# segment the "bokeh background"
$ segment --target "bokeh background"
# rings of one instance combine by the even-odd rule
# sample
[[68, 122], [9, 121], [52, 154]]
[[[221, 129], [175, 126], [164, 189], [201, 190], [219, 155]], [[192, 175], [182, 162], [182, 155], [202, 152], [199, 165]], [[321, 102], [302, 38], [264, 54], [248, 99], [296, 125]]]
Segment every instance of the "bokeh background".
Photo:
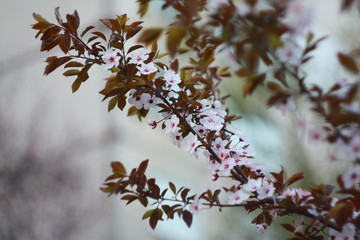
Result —
[[[211, 174], [207, 169], [203, 158], [196, 159], [171, 144], [170, 138], [159, 129], [152, 130], [144, 123], [139, 123], [136, 118], [126, 118], [126, 112], [114, 111], [107, 113], [107, 104], [98, 92], [103, 88], [108, 72], [100, 67], [94, 67], [90, 72], [90, 78], [75, 95], [71, 93], [72, 80], [65, 78], [60, 69], [44, 78], [45, 58], [62, 52], [40, 53], [40, 41], [34, 38], [36, 32], [31, 29], [33, 11], [54, 22], [54, 8], [59, 6], [63, 16], [77, 10], [80, 16], [83, 29], [90, 24], [104, 30], [98, 19], [109, 18], [125, 13], [134, 21], [138, 20], [136, 0], [0, 0], [0, 7], [0, 205], [0, 240], [58, 240], [76, 240], [80, 239], [97, 240], [158, 239], [277, 239], [288, 236], [278, 227], [272, 227], [262, 236], [250, 222], [254, 215], [248, 215], [241, 209], [224, 209], [221, 213], [216, 209], [201, 212], [194, 220], [192, 228], [188, 229], [181, 220], [160, 222], [156, 230], [151, 230], [147, 221], [140, 220], [145, 210], [138, 202], [127, 206], [116, 197], [109, 198], [99, 190], [105, 178], [111, 173], [110, 161], [121, 161], [130, 169], [145, 159], [150, 159], [149, 176], [156, 177], [160, 185], [166, 186], [169, 180], [179, 186], [189, 186], [196, 193], [210, 186], [217, 187], [211, 181]], [[306, 179], [303, 184], [333, 182], [336, 174], [345, 164], [341, 162], [330, 163], [328, 159], [331, 148], [327, 146], [309, 144], [305, 136], [298, 136], [294, 122], [297, 116], [289, 114], [283, 116], [279, 110], [265, 108], [266, 93], [260, 90], [245, 100], [241, 96], [242, 80], [233, 78], [223, 82], [223, 90], [233, 95], [227, 104], [233, 112], [245, 116], [237, 125], [251, 141], [252, 147], [257, 153], [256, 162], [265, 164], [270, 171], [279, 171], [282, 164], [292, 174], [300, 171], [305, 172]], [[305, 1], [313, 7], [315, 17], [313, 27], [316, 36], [329, 36], [316, 52], [314, 60], [305, 67], [310, 80], [326, 87], [341, 77], [347, 77], [336, 62], [336, 51], [349, 51], [359, 47], [358, 10], [354, 9], [345, 13], [340, 13], [340, 0]], [[159, 26], [171, 21], [174, 13], [170, 11], [160, 11], [162, 1], [154, 1], [145, 20], [146, 26]], [[309, 113], [307, 103], [299, 99], [296, 106], [308, 120], [309, 125], [321, 123], [319, 119]], [[226, 64], [226, 56], [218, 56], [219, 64]], [[160, 119], [155, 113], [148, 118]], [[281, 221], [293, 221], [289, 218]]]

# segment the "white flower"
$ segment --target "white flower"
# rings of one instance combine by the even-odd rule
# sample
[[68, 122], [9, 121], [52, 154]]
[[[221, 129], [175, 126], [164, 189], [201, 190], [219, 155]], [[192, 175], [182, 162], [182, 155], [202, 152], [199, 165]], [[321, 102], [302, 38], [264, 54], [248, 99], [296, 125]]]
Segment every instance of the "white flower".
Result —
[[172, 115], [170, 119], [168, 119], [164, 122], [166, 127], [165, 132], [165, 133], [169, 133], [171, 132], [173, 133], [178, 129], [179, 119], [176, 115]]
[[257, 224], [256, 226], [260, 233], [260, 234], [264, 234], [266, 230], [266, 226], [265, 226], [261, 224]]
[[218, 168], [218, 170], [222, 172], [225, 176], [229, 176], [231, 175], [231, 171], [234, 167], [236, 164], [234, 159], [233, 158], [229, 158], [227, 159], [222, 161], [221, 165]]
[[224, 119], [218, 116], [214, 115], [211, 116], [205, 117], [204, 117], [200, 119], [200, 123], [201, 123], [203, 127], [211, 131], [220, 131], [222, 129], [224, 121]]
[[344, 184], [344, 186], [346, 189], [350, 189], [354, 187], [354, 185], [359, 184], [360, 182], [360, 166], [358, 165], [354, 166], [350, 166], [345, 174], [342, 175], [341, 178]]
[[345, 148], [345, 152], [350, 159], [360, 159], [360, 134], [355, 135], [357, 136], [352, 137], [350, 142], [349, 143]]
[[334, 237], [334, 240], [354, 240], [354, 236], [356, 232], [355, 230], [355, 226], [351, 223], [347, 223], [342, 227], [342, 231], [340, 232], [337, 231], [331, 228], [330, 227], [329, 234], [332, 237]]
[[152, 62], [151, 62], [147, 64], [143, 63], [142, 62], [140, 66], [137, 66], [137, 68], [140, 72], [141, 74], [146, 75], [153, 73], [158, 71], [157, 66], [156, 68]]
[[164, 78], [166, 82], [166, 83], [169, 87], [175, 85], [179, 84], [181, 81], [180, 75], [176, 73], [172, 70], [169, 69], [169, 71], [165, 66], [164, 71], [165, 71], [164, 75]]
[[302, 0], [292, 0], [288, 5], [286, 11], [285, 17], [283, 21], [290, 29], [294, 34], [303, 34], [304, 31], [308, 28], [309, 28], [313, 20], [313, 12], [311, 8], [304, 5], [304, 1]]
[[180, 149], [181, 146], [181, 143], [183, 139], [183, 138], [180, 132], [179, 133], [179, 128], [177, 128], [172, 134], [172, 140], [173, 144], [177, 145]]
[[287, 111], [294, 111], [296, 108], [296, 106], [292, 96], [290, 96], [288, 97], [283, 99], [277, 102], [276, 102], [275, 106], [280, 110], [281, 110], [283, 116], [285, 116]]
[[130, 59], [129, 64], [136, 64], [136, 65], [144, 63], [142, 62], [146, 60], [147, 60], [149, 56], [148, 56], [147, 52], [146, 54], [143, 50], [141, 52], [140, 50], [137, 54], [133, 53], [130, 54]]
[[230, 204], [239, 204], [246, 200], [250, 197], [250, 193], [246, 192], [241, 189], [239, 191], [238, 189], [235, 193], [230, 191], [227, 192], [228, 202]]
[[185, 151], [188, 151], [196, 157], [197, 157], [197, 150], [198, 150], [197, 148], [201, 143], [198, 139], [196, 135], [193, 135], [189, 137], [188, 136], [187, 141], [185, 147], [184, 146]]
[[300, 62], [302, 55], [302, 51], [299, 46], [294, 43], [293, 41], [289, 40], [287, 40], [282, 47], [278, 48], [277, 51], [279, 59], [282, 63], [286, 63], [291, 65], [293, 66], [297, 66], [301, 63]]
[[222, 5], [226, 4], [229, 2], [226, 0], [208, 0], [207, 2], [207, 6], [211, 8], [217, 9], [218, 8]]
[[314, 128], [313, 128], [309, 130], [309, 140], [315, 142], [321, 141], [325, 139], [326, 139], [327, 135], [326, 131], [321, 127], [319, 126]]
[[102, 59], [105, 63], [105, 68], [108, 69], [112, 69], [115, 65], [115, 67], [119, 65], [120, 56], [118, 56], [118, 50], [117, 50], [110, 48], [108, 49], [107, 49], [104, 56], [102, 56]]
[[267, 182], [269, 181], [264, 180], [263, 179], [262, 184], [258, 189], [257, 187], [258, 198], [259, 200], [267, 198], [273, 196], [275, 189], [272, 183]]
[[256, 179], [258, 180], [253, 179], [249, 179], [247, 183], [242, 186], [244, 190], [251, 192], [252, 192], [256, 191], [260, 186], [261, 188], [262, 183], [262, 179], [260, 178]]
[[201, 210], [200, 205], [201, 207], [201, 204], [199, 200], [199, 198], [200, 197], [196, 196], [191, 204], [190, 203], [189, 209], [192, 214], [199, 214], [200, 210]]

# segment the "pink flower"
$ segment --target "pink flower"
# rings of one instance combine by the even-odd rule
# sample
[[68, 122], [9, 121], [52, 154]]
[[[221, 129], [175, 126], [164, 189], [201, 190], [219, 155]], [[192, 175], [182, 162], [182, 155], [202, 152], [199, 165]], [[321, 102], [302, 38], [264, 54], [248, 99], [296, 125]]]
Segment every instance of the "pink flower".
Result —
[[262, 179], [260, 178], [256, 179], [258, 180], [253, 179], [249, 179], [247, 183], [242, 186], [244, 190], [251, 192], [252, 192], [256, 191], [260, 186], [261, 188], [262, 183]]
[[354, 159], [360, 158], [360, 134], [355, 135], [357, 136], [352, 137], [351, 141], [349, 143], [345, 148], [345, 152], [349, 158]]
[[304, 223], [304, 216], [300, 216], [296, 218], [294, 222], [294, 226], [295, 228], [294, 232], [298, 232], [302, 231], [302, 230]]
[[288, 97], [283, 99], [277, 102], [275, 105], [278, 109], [280, 109], [283, 115], [284, 116], [285, 116], [287, 111], [292, 111], [296, 109], [296, 107], [293, 99], [292, 96], [290, 96]]
[[233, 169], [236, 164], [234, 159], [232, 158], [228, 158], [227, 160], [223, 160], [221, 164], [218, 169], [219, 171], [223, 171], [221, 172], [226, 176], [232, 175], [230, 173], [232, 169]]
[[165, 132], [166, 133], [170, 133], [170, 132], [174, 133], [177, 129], [179, 127], [177, 127], [179, 123], [179, 119], [176, 115], [172, 115], [170, 119], [167, 119], [164, 123], [166, 127]]
[[117, 50], [110, 48], [108, 49], [107, 49], [104, 56], [102, 56], [102, 59], [105, 63], [105, 68], [108, 69], [112, 69], [115, 65], [115, 67], [119, 65], [120, 56], [118, 56], [118, 50]]
[[289, 64], [293, 66], [297, 66], [301, 63], [302, 51], [299, 47], [299, 46], [294, 43], [293, 41], [289, 40], [287, 40], [282, 47], [278, 48], [277, 53], [278, 51], [278, 56], [280, 61], [285, 64]]
[[266, 226], [261, 224], [257, 224], [256, 227], [259, 231], [261, 233], [259, 234], [264, 234], [266, 230]]
[[227, 192], [228, 202], [230, 204], [239, 204], [246, 200], [250, 197], [250, 195], [249, 193], [244, 191], [241, 189], [239, 191], [238, 189], [235, 193], [230, 191]]
[[257, 187], [258, 198], [259, 200], [264, 199], [270, 197], [272, 197], [275, 191], [275, 188], [272, 183], [267, 182], [269, 181], [264, 180], [263, 179], [262, 184], [258, 189]]
[[164, 71], [165, 69], [164, 78], [165, 80], [167, 85], [170, 86], [179, 84], [181, 81], [180, 75], [176, 73], [172, 70], [169, 69], [169, 71], [165, 66]]
[[213, 172], [212, 175], [212, 181], [216, 181], [219, 177], [219, 175], [215, 172]]
[[173, 132], [172, 136], [172, 140], [173, 144], [177, 145], [180, 149], [181, 146], [181, 143], [183, 139], [183, 138], [180, 132], [179, 133], [179, 129], [177, 129]]
[[144, 75], [148, 75], [150, 74], [158, 71], [157, 66], [156, 68], [152, 62], [151, 62], [147, 64], [146, 64], [142, 62], [140, 66], [137, 66], [137, 68], [140, 72], [140, 73]]
[[313, 12], [311, 8], [304, 5], [304, 2], [301, 0], [292, 0], [288, 5], [286, 11], [285, 17], [283, 21], [294, 34], [303, 34], [304, 31], [308, 28], [309, 28], [313, 20]]
[[156, 121], [152, 120], [150, 120], [147, 122], [149, 126], [151, 126], [152, 129], [155, 129], [157, 125]]
[[197, 195], [194, 199], [194, 201], [190, 204], [189, 209], [192, 214], [199, 214], [199, 213], [201, 209], [201, 204]]
[[342, 227], [342, 231], [340, 232], [337, 231], [331, 228], [330, 227], [329, 234], [332, 237], [334, 237], [334, 240], [354, 240], [354, 236], [356, 232], [356, 230], [355, 226], [351, 223], [347, 223]]
[[136, 64], [136, 65], [144, 63], [142, 62], [146, 60], [147, 60], [149, 56], [148, 56], [147, 52], [146, 54], [143, 50], [141, 52], [140, 50], [137, 54], [133, 53], [130, 54], [130, 59], [129, 64]]
[[198, 148], [197, 150], [197, 148], [201, 143], [198, 139], [196, 135], [191, 135], [193, 136], [188, 137], [184, 150], [185, 148], [185, 151], [188, 151], [196, 157], [198, 156], [197, 153]]
[[200, 123], [201, 123], [203, 127], [211, 131], [218, 131], [222, 129], [224, 121], [224, 119], [218, 116], [207, 116], [209, 117], [204, 117], [200, 119]]
[[321, 127], [319, 126], [317, 127], [316, 127], [312, 129], [310, 129], [309, 134], [309, 140], [313, 142], [316, 142], [321, 141], [325, 139], [326, 139], [327, 135], [326, 131]]
[[360, 166], [358, 165], [354, 166], [350, 166], [345, 174], [342, 175], [341, 178], [344, 184], [344, 186], [346, 189], [350, 189], [354, 187], [355, 185], [360, 183]]

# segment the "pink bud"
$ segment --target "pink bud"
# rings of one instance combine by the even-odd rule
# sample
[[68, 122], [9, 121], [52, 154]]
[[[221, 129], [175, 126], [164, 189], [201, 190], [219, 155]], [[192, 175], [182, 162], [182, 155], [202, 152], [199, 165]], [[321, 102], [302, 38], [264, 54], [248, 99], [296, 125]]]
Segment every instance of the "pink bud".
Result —
[[150, 120], [147, 122], [149, 126], [151, 126], [152, 129], [155, 129], [157, 125], [156, 121], [152, 120]]
[[213, 172], [212, 175], [212, 181], [216, 181], [219, 177], [219, 175], [215, 172]]

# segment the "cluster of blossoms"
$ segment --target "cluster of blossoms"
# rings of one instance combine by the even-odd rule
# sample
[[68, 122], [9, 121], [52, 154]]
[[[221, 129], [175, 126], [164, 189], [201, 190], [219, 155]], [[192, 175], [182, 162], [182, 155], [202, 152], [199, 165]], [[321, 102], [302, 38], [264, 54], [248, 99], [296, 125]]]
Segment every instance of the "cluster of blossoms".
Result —
[[[360, 172], [360, 133], [359, 129], [360, 103], [358, 94], [359, 86], [340, 80], [327, 92], [315, 84], [309, 88], [304, 82], [306, 77], [299, 68], [312, 57], [308, 55], [322, 39], [314, 40], [314, 34], [308, 32], [305, 48], [301, 42], [312, 22], [312, 12], [301, 0], [281, 1], [268, 1], [268, 9], [259, 8], [256, 0], [235, 4], [230, 0], [193, 1], [187, 1], [184, 6], [193, 6], [193, 11], [187, 11], [178, 5], [180, 1], [166, 1], [164, 8], [174, 5], [183, 17], [167, 29], [168, 50], [171, 58], [180, 52], [180, 42], [186, 43], [187, 48], [197, 53], [197, 57], [191, 58], [189, 65], [179, 70], [179, 60], [174, 58], [169, 67], [163, 63], [153, 61], [159, 56], [156, 41], [163, 30], [149, 28], [140, 38], [146, 45], [153, 44], [151, 52], [139, 51], [140, 44], [125, 50], [125, 42], [141, 30], [140, 21], [127, 25], [128, 18], [125, 14], [114, 19], [101, 20], [112, 32], [106, 47], [98, 43], [88, 46], [81, 39], [90, 28], [85, 29], [81, 35], [77, 33], [79, 20], [76, 12], [72, 15], [67, 15], [67, 23], [63, 23], [57, 9], [57, 19], [61, 27], [51, 24], [39, 15], [33, 15], [38, 22], [34, 27], [42, 34], [43, 50], [50, 50], [56, 42], [66, 55], [70, 50], [78, 51], [78, 55], [47, 58], [46, 74], [70, 60], [64, 67], [81, 67], [81, 70], [75, 69], [64, 72], [65, 76], [78, 75], [72, 87], [74, 92], [88, 77], [87, 72], [93, 64], [100, 64], [115, 74], [108, 78], [105, 87], [100, 93], [109, 99], [109, 111], [117, 105], [122, 111], [129, 102], [129, 115], [137, 115], [140, 119], [146, 116], [149, 110], [156, 108], [162, 115], [161, 121], [149, 120], [148, 124], [154, 129], [160, 125], [165, 132], [171, 135], [172, 142], [197, 158], [202, 150], [213, 181], [223, 178], [233, 179], [235, 183], [228, 188], [224, 187], [229, 205], [243, 206], [250, 212], [258, 209], [262, 211], [253, 221], [262, 234], [276, 217], [293, 213], [300, 215], [292, 224], [285, 224], [284, 228], [297, 235], [298, 239], [325, 239], [316, 235], [321, 232], [331, 239], [357, 239], [360, 216], [359, 192]], [[242, 67], [235, 73], [247, 81], [243, 89], [244, 95], [250, 94], [260, 85], [266, 85], [273, 94], [268, 101], [268, 106], [275, 106], [285, 113], [296, 110], [296, 99], [304, 97], [312, 104], [313, 110], [325, 119], [327, 123], [308, 129], [304, 117], [299, 114], [297, 120], [297, 128], [308, 136], [311, 143], [325, 142], [335, 145], [335, 150], [331, 157], [334, 161], [341, 155], [353, 161], [353, 165], [343, 174], [338, 177], [339, 193], [348, 195], [340, 200], [329, 196], [334, 189], [328, 185], [315, 186], [308, 191], [298, 188], [291, 188], [290, 185], [303, 178], [303, 174], [299, 173], [287, 178], [284, 170], [278, 173], [264, 171], [265, 167], [251, 161], [255, 154], [249, 146], [249, 140], [237, 129], [231, 127], [230, 123], [240, 117], [229, 115], [229, 110], [221, 106], [223, 100], [217, 87], [222, 78], [232, 75], [227, 69], [211, 65], [217, 52], [228, 52], [234, 66]], [[174, 184], [168, 183], [174, 195], [171, 200], [165, 196], [167, 189], [161, 192], [154, 179], [147, 179], [145, 172], [148, 161], [144, 161], [128, 175], [120, 162], [112, 164], [114, 174], [106, 180], [104, 192], [123, 195], [122, 199], [131, 202], [137, 199], [146, 207], [150, 198], [158, 203], [156, 208], [146, 212], [143, 218], [149, 218], [151, 227], [155, 228], [157, 221], [161, 219], [164, 212], [171, 220], [176, 212], [190, 227], [193, 214], [206, 207], [223, 207], [228, 205], [221, 204], [218, 196], [222, 190], [208, 189], [199, 194], [188, 196], [190, 189], [182, 188], [177, 190]], [[359, 76], [360, 71], [354, 58], [345, 54], [338, 54], [342, 67]], [[194, 20], [194, 11], [209, 11], [210, 22]], [[99, 38], [107, 40], [100, 32], [93, 32], [89, 42]], [[304, 216], [313, 220], [303, 232]], [[65, 44], [70, 32], [74, 44], [71, 48]], [[71, 60], [77, 56], [88, 61], [84, 64]], [[168, 200], [182, 203], [171, 206], [162, 203]], [[141, 1], [142, 12], [151, 0]], [[259, 63], [268, 69], [260, 73]], [[178, 32], [187, 31], [191, 22], [191, 31], [184, 34]], [[86, 50], [91, 57], [84, 56]], [[323, 230], [330, 226], [330, 231]]]

